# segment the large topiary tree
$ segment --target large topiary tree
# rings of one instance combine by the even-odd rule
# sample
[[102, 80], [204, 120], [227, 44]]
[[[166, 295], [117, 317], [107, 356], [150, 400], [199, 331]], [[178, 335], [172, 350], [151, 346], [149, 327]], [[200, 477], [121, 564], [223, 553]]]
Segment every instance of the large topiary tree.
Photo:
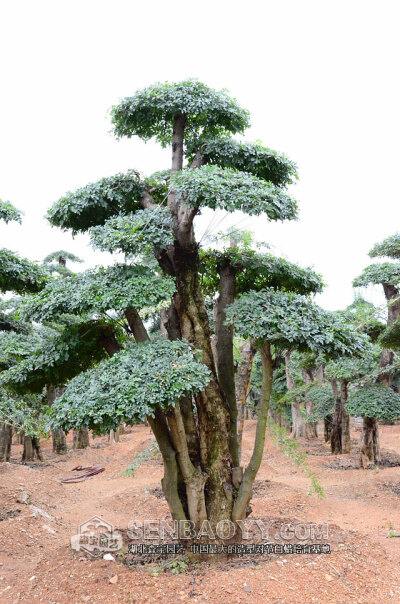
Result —
[[[242, 518], [246, 513], [255, 468], [252, 461], [242, 483], [243, 470], [238, 464], [236, 409], [228, 387], [233, 383], [232, 364], [216, 367], [211, 344], [211, 330], [201, 282], [199, 245], [195, 237], [193, 220], [205, 208], [232, 212], [239, 210], [267, 221], [295, 219], [298, 205], [286, 192], [286, 187], [297, 177], [294, 163], [257, 143], [241, 143], [230, 136], [244, 132], [249, 123], [249, 114], [224, 92], [216, 92], [193, 79], [176, 84], [155, 84], [124, 100], [112, 109], [114, 132], [119, 137], [137, 136], [144, 140], [154, 139], [171, 149], [171, 168], [146, 179], [133, 170], [102, 180], [67, 195], [54, 204], [48, 215], [51, 224], [76, 233], [89, 231], [95, 246], [113, 252], [124, 252], [129, 263], [59, 280], [49, 287], [32, 302], [29, 312], [40, 320], [53, 320], [58, 313], [105, 313], [124, 328], [128, 325], [127, 340], [108, 347], [109, 359], [72, 379], [62, 397], [56, 400], [52, 408], [55, 421], [65, 429], [87, 426], [98, 432], [104, 432], [124, 421], [131, 423], [147, 418], [156, 437], [164, 462], [163, 490], [174, 519], [189, 519], [197, 526], [206, 518], [214, 524], [221, 520]], [[168, 339], [150, 339], [143, 322], [144, 314], [163, 306], [162, 327]], [[220, 280], [219, 296], [225, 316], [227, 300], [232, 301], [231, 292], [221, 291], [224, 280]], [[286, 309], [290, 325], [290, 310], [282, 304], [280, 322], [284, 328]], [[320, 288], [319, 278], [310, 274], [311, 291]], [[266, 430], [261, 415], [257, 435], [257, 452], [261, 433]], [[143, 258], [152, 250], [158, 266]], [[349, 334], [343, 336], [343, 350], [350, 346]], [[315, 333], [315, 339], [328, 344], [329, 339]], [[224, 351], [230, 355], [231, 339], [229, 335]], [[278, 268], [275, 272], [278, 282], [281, 273]], [[222, 313], [219, 327], [224, 330]]]

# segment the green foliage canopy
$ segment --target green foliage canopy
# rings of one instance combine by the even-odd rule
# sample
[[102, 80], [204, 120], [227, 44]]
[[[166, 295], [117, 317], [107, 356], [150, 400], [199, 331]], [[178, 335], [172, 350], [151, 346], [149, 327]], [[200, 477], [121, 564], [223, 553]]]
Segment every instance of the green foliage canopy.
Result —
[[266, 214], [270, 220], [291, 220], [297, 218], [297, 202], [276, 186], [251, 174], [234, 170], [230, 168], [222, 168], [210, 165], [201, 167], [197, 169], [184, 169], [173, 176], [171, 180], [171, 187], [175, 190], [177, 201], [183, 200], [185, 204], [195, 207], [208, 207], [212, 209], [221, 209], [231, 212], [239, 210], [250, 215]]
[[244, 295], [226, 309], [227, 323], [234, 326], [237, 334], [249, 339], [256, 339], [260, 344], [267, 341], [282, 349], [305, 351], [323, 352], [327, 357], [346, 354], [363, 354], [366, 344], [366, 338], [333, 313], [324, 310], [311, 302], [306, 298], [298, 294], [268, 289], [258, 292], [252, 291]]
[[106, 268], [102, 267], [96, 270], [89, 270], [50, 282], [40, 293], [27, 299], [23, 309], [24, 316], [37, 321], [58, 320], [59, 316], [66, 313], [79, 315], [89, 313], [104, 313], [111, 310], [122, 311], [128, 308], [134, 308], [138, 310], [155, 307], [164, 302], [168, 303], [175, 290], [174, 281], [168, 277], [159, 277], [149, 268], [145, 266], [134, 266], [122, 264], [117, 264]]
[[236, 100], [230, 98], [225, 91], [216, 91], [193, 79], [189, 79], [178, 83], [156, 83], [144, 89], [137, 91], [132, 97], [128, 97], [112, 108], [111, 115], [114, 131], [117, 137], [136, 135], [145, 141], [155, 137], [164, 147], [171, 142], [174, 116], [186, 115], [186, 138], [198, 137], [201, 133], [216, 136], [228, 133], [238, 133], [243, 131], [249, 124], [248, 112], [240, 107]]
[[12, 347], [8, 354], [8, 360], [14, 356], [15, 361], [20, 354], [20, 362], [13, 365], [0, 374], [0, 384], [18, 394], [24, 394], [28, 392], [40, 393], [46, 385], [60, 386], [81, 372], [87, 369], [107, 356], [104, 348], [99, 345], [99, 340], [108, 326], [94, 320], [83, 323], [66, 326], [61, 334], [48, 328], [40, 330], [42, 337], [33, 339], [32, 343], [21, 338], [10, 343]]
[[155, 248], [163, 248], [173, 243], [172, 229], [172, 217], [166, 208], [157, 206], [138, 211], [126, 216], [119, 216], [108, 219], [103, 226], [93, 227], [90, 231], [91, 242], [94, 247], [103, 251], [114, 252], [122, 252], [129, 256], [149, 253]]
[[395, 287], [400, 285], [400, 264], [388, 262], [378, 263], [367, 266], [363, 271], [353, 282], [353, 287], [364, 287], [373, 284], [381, 284], [386, 283], [395, 286]]
[[53, 226], [57, 226], [65, 230], [70, 228], [73, 233], [84, 232], [91, 227], [103, 224], [108, 219], [121, 213], [128, 213], [140, 209], [140, 200], [144, 191], [144, 185], [136, 171], [130, 170], [125, 173], [105, 178], [85, 186], [72, 193], [68, 193], [57, 201], [48, 211], [47, 218]]
[[166, 411], [184, 396], [197, 394], [206, 386], [210, 378], [209, 371], [205, 365], [201, 363], [198, 354], [192, 351], [184, 340], [171, 341], [160, 339], [143, 344], [131, 344], [108, 360], [102, 362], [90, 370], [77, 376], [69, 382], [64, 394], [56, 400], [51, 410], [54, 424], [66, 430], [77, 427], [87, 426], [96, 433], [101, 434], [115, 428], [122, 422], [132, 425], [141, 422], [148, 416], [152, 416], [157, 406]]
[[345, 407], [350, 416], [358, 416], [379, 419], [389, 421], [393, 421], [400, 418], [400, 395], [394, 392], [391, 388], [387, 387], [382, 384], [372, 384], [362, 388], [357, 391], [350, 394]]
[[304, 269], [286, 260], [267, 253], [259, 253], [251, 249], [242, 250], [235, 248], [228, 248], [224, 251], [208, 250], [200, 252], [200, 266], [199, 270], [202, 282], [202, 288], [205, 294], [211, 296], [215, 294], [219, 289], [220, 280], [218, 270], [222, 266], [228, 262], [234, 267], [236, 274], [236, 293], [240, 295], [247, 292], [251, 289], [257, 291], [270, 287], [276, 289], [284, 289], [302, 294], [322, 292], [323, 284], [321, 277], [309, 268]]
[[285, 186], [294, 182], [297, 177], [297, 165], [285, 156], [263, 146], [259, 143], [245, 142], [226, 137], [215, 139], [200, 139], [189, 143], [188, 150], [189, 163], [194, 159], [197, 149], [202, 153], [203, 163], [216, 165], [224, 168], [229, 168], [250, 173], [257, 177], [268, 181], [277, 186]]
[[389, 257], [395, 259], [400, 259], [400, 234], [396, 232], [396, 234], [385, 239], [381, 243], [376, 243], [370, 251], [369, 254], [370, 257]]
[[46, 272], [37, 264], [26, 259], [20, 257], [14, 253], [6, 249], [0, 249], [0, 292], [13, 291], [17, 293], [36, 292], [42, 289], [46, 281]]

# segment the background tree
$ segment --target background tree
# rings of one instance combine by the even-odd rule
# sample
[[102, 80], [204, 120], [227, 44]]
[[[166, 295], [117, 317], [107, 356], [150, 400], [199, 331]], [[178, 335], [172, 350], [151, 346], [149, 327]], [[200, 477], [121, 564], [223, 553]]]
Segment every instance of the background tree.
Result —
[[[59, 250], [51, 253], [44, 258], [43, 263], [49, 271], [52, 276], [67, 276], [73, 273], [67, 266], [67, 261], [75, 263], [83, 263], [82, 259], [71, 253], [64, 250]], [[66, 435], [62, 429], [52, 430], [53, 452], [64, 455], [67, 451], [67, 446]], [[78, 449], [85, 448], [90, 446], [88, 429], [83, 428], [73, 433], [73, 448]], [[62, 388], [53, 385], [53, 386], [46, 387], [48, 403], [51, 406], [57, 396], [62, 395]]]
[[258, 408], [258, 419], [253, 454], [244, 474], [233, 510], [233, 517], [236, 521], [245, 515], [251, 496], [252, 486], [261, 463], [265, 439], [265, 433], [273, 381], [273, 354], [275, 350], [294, 350], [316, 352], [322, 352], [329, 357], [347, 353], [361, 354], [365, 346], [365, 338], [331, 313], [324, 311], [300, 295], [272, 290], [265, 290], [245, 294], [226, 310], [228, 322], [234, 325], [238, 333], [244, 337], [254, 339], [261, 350], [263, 382], [262, 396]]
[[[22, 294], [26, 292], [38, 291], [42, 288], [45, 282], [45, 274], [38, 265], [26, 259], [21, 258], [16, 254], [4, 248], [0, 250], [0, 293], [11, 292]], [[8, 420], [9, 421], [0, 423], [0, 461], [9, 461], [10, 457], [12, 436], [12, 422]], [[10, 202], [0, 200], [0, 219], [7, 223], [11, 221], [21, 222], [21, 214]], [[6, 312], [0, 310], [0, 333], [6, 331], [10, 332], [19, 331], [18, 322]], [[3, 388], [0, 393], [3, 403], [3, 410], [7, 405], [7, 401], [13, 400]]]
[[400, 395], [396, 393], [390, 388], [380, 383], [371, 383], [350, 394], [346, 406], [347, 412], [351, 415], [363, 416], [363, 428], [361, 437], [360, 456], [360, 463], [361, 467], [366, 468], [369, 464], [379, 465], [381, 458], [379, 440], [379, 432], [377, 420], [386, 420], [393, 421], [400, 418]]
[[[388, 310], [387, 313], [387, 325], [389, 326], [400, 318], [400, 262], [385, 262], [373, 264], [365, 268], [362, 274], [353, 281], [353, 286], [358, 287], [367, 286], [371, 284], [381, 284], [387, 301]], [[369, 252], [370, 257], [388, 257], [396, 260], [400, 259], [400, 235], [396, 234], [376, 244]], [[393, 365], [393, 352], [385, 348], [382, 352], [380, 364], [382, 368]], [[393, 375], [389, 368], [387, 371], [382, 371], [379, 379], [385, 386], [391, 386], [393, 382]]]
[[[233, 343], [234, 334], [231, 326], [225, 324], [225, 310], [236, 299], [250, 290], [257, 291], [269, 287], [306, 294], [321, 292], [323, 284], [320, 276], [310, 269], [304, 269], [281, 258], [251, 249], [252, 242], [250, 234], [236, 230], [227, 234], [230, 246], [222, 250], [205, 250], [200, 253], [200, 269], [202, 291], [206, 298], [215, 299], [214, 304], [215, 359], [220, 383], [227, 398], [230, 409], [231, 432], [233, 440], [238, 443], [238, 451], [233, 450], [233, 461], [239, 465], [244, 419], [244, 413], [253, 360], [256, 350], [252, 341], [246, 341], [242, 348], [242, 356], [235, 382]], [[236, 424], [238, 420], [237, 437], [236, 435]]]

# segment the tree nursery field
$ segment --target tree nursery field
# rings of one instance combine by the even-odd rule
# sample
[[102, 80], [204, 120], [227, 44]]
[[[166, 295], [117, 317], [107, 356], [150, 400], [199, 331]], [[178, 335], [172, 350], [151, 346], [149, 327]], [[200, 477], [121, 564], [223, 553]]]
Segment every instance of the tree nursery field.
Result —
[[[394, 464], [400, 463], [400, 426], [383, 426], [381, 442], [385, 464], [381, 469], [362, 470], [357, 467], [357, 444], [361, 433], [351, 430], [354, 454], [331, 455], [322, 438], [309, 442], [301, 439], [301, 448], [309, 452], [309, 462], [324, 486], [325, 498], [321, 500], [309, 494], [309, 482], [302, 472], [267, 439], [263, 459], [254, 490], [253, 516], [274, 523], [271, 535], [281, 523], [304, 523], [327, 524], [331, 554], [283, 554], [245, 555], [223, 560], [203, 561], [185, 567], [178, 573], [160, 556], [140, 560], [119, 554], [114, 561], [96, 560], [70, 549], [69, 539], [77, 530], [77, 525], [97, 514], [111, 523], [125, 536], [132, 518], [138, 522], [168, 516], [168, 506], [160, 491], [160, 480], [163, 474], [160, 456], [144, 458], [132, 478], [121, 474], [139, 453], [149, 449], [152, 438], [149, 428], [139, 425], [126, 431], [119, 443], [111, 444], [105, 436], [95, 440], [91, 449], [76, 452], [68, 442], [68, 453], [60, 459], [52, 450], [50, 441], [43, 442], [43, 453], [46, 460], [41, 468], [36, 462], [21, 465], [22, 446], [15, 446], [11, 464], [1, 465], [1, 503], [0, 602], [147, 602], [176, 600], [186, 602], [291, 602], [294, 597], [306, 602], [397, 602], [400, 598], [398, 571], [400, 560], [400, 539], [389, 536], [400, 524], [400, 468]], [[70, 470], [78, 464], [85, 466], [101, 464], [106, 470], [81, 484], [62, 484], [59, 480], [72, 474]], [[255, 430], [255, 421], [245, 421], [243, 459], [249, 461]], [[18, 503], [26, 494], [30, 497], [25, 504]], [[32, 505], [47, 515], [36, 514]]]

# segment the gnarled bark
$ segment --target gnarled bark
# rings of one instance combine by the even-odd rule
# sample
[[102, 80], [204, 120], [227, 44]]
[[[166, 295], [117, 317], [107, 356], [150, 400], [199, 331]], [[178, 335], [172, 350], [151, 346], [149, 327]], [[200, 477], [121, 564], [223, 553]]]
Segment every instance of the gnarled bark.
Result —
[[233, 465], [237, 468], [240, 464], [238, 442], [237, 420], [238, 416], [235, 391], [234, 365], [233, 350], [233, 335], [234, 331], [232, 326], [225, 325], [226, 316], [225, 309], [234, 302], [236, 293], [235, 272], [233, 267], [229, 261], [218, 268], [220, 279], [220, 286], [219, 295], [216, 301], [214, 317], [215, 321], [216, 348], [217, 354], [217, 369], [218, 379], [227, 401], [230, 411], [229, 415], [230, 421], [230, 436], [229, 447], [232, 458]]
[[[310, 422], [306, 421], [305, 432], [307, 439], [317, 438], [317, 422]], [[303, 380], [305, 384], [309, 384], [313, 381], [314, 377], [312, 370], [306, 370], [302, 369]], [[309, 417], [314, 407], [314, 403], [309, 399], [308, 399], [306, 394], [305, 399], [305, 408], [307, 416]]]
[[[306, 438], [306, 423], [301, 413], [300, 408], [300, 403], [294, 400], [291, 405], [292, 419], [292, 429], [291, 436], [293, 439], [302, 438]], [[293, 390], [295, 386], [294, 378], [289, 366], [290, 358], [290, 353], [285, 354], [285, 362], [286, 384], [288, 391]]]
[[[66, 436], [64, 432], [61, 428], [57, 428], [52, 430], [52, 448], [54, 453], [62, 455], [67, 453], [67, 447]], [[58, 388], [51, 386], [47, 386], [46, 390], [47, 396], [47, 400], [50, 407], [56, 398], [62, 395], [64, 388]]]
[[9, 462], [11, 453], [12, 433], [12, 426], [8, 424], [4, 423], [0, 423], [0, 462]]
[[36, 457], [39, 461], [43, 461], [43, 458], [40, 445], [40, 439], [36, 437], [33, 437], [25, 435], [24, 440], [24, 447], [22, 457], [22, 461], [33, 461]]
[[246, 340], [240, 349], [240, 361], [237, 369], [235, 393], [238, 410], [238, 428], [237, 432], [238, 436], [238, 447], [239, 463], [240, 463], [242, 448], [242, 443], [245, 415], [245, 411], [253, 363], [256, 352], [254, 341]]
[[235, 521], [244, 519], [246, 515], [248, 505], [251, 498], [253, 484], [256, 476], [261, 464], [264, 447], [269, 405], [272, 388], [273, 374], [273, 368], [270, 343], [266, 343], [261, 349], [262, 369], [262, 388], [261, 399], [258, 406], [258, 414], [255, 441], [252, 456], [244, 474], [233, 509], [232, 518]]
[[178, 406], [173, 409], [168, 419], [171, 436], [174, 447], [177, 453], [177, 460], [182, 474], [186, 489], [189, 519], [193, 522], [195, 528], [199, 529], [203, 521], [207, 519], [204, 490], [206, 478], [202, 471], [194, 466], [191, 461], [188, 450], [184, 425], [180, 411]]
[[73, 449], [84, 449], [90, 447], [89, 434], [88, 429], [86, 428], [81, 428], [78, 430], [74, 430], [73, 433]]
[[172, 443], [165, 417], [159, 408], [157, 409], [154, 417], [148, 417], [148, 422], [153, 432], [163, 458], [164, 466], [164, 476], [161, 482], [162, 488], [170, 510], [173, 520], [178, 521], [185, 520], [186, 516], [184, 508], [178, 492], [178, 478], [179, 472], [176, 457], [177, 453]]
[[348, 396], [348, 383], [345, 379], [340, 381], [340, 393], [336, 380], [331, 380], [333, 392], [337, 400], [332, 420], [331, 437], [331, 450], [333, 454], [349, 453], [351, 449], [349, 414], [346, 411], [345, 406]]
[[363, 418], [363, 423], [360, 444], [360, 465], [365, 469], [369, 464], [379, 465], [381, 459], [380, 454], [379, 433], [377, 420], [373, 418]]

